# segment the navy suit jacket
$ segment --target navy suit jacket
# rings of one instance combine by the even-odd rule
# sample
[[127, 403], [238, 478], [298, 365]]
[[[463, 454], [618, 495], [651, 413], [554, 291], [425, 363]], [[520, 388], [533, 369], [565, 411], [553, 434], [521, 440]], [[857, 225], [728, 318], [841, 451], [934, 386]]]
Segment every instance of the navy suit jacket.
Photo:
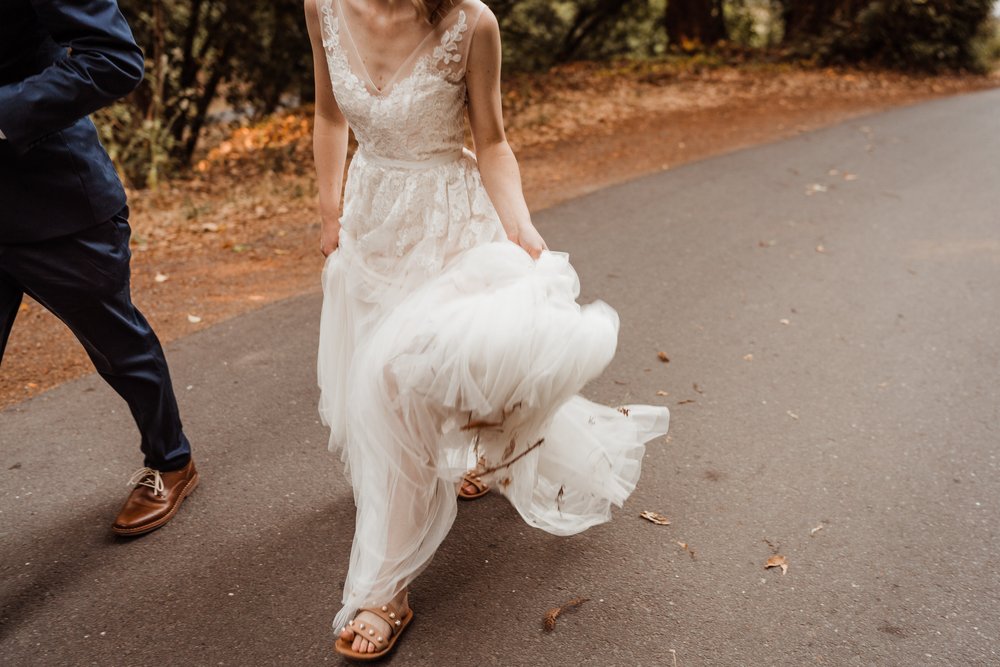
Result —
[[66, 235], [105, 222], [125, 206], [125, 191], [88, 115], [131, 92], [142, 81], [144, 59], [115, 0], [0, 0], [0, 130], [8, 139], [0, 141], [0, 244], [30, 242]]

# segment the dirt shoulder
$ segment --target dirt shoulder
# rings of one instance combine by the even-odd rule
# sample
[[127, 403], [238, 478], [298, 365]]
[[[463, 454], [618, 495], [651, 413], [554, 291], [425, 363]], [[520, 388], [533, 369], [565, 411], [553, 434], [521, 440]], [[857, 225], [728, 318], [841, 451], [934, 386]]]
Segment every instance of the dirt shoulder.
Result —
[[[510, 141], [518, 155], [529, 206], [534, 212], [614, 183], [755, 144], [780, 139], [864, 114], [937, 97], [1000, 86], [998, 76], [918, 77], [851, 70], [805, 70], [782, 66], [714, 67], [663, 63], [609, 67], [574, 64], [540, 76], [516, 76], [507, 82], [505, 96]], [[194, 178], [173, 182], [155, 192], [130, 192], [133, 230], [133, 298], [165, 343], [277, 300], [318, 289], [322, 260], [318, 247], [310, 141], [310, 114], [304, 109], [213, 140]], [[34, 302], [26, 299], [10, 338], [0, 374], [0, 408], [7, 407], [93, 370], [80, 346], [62, 324]]]

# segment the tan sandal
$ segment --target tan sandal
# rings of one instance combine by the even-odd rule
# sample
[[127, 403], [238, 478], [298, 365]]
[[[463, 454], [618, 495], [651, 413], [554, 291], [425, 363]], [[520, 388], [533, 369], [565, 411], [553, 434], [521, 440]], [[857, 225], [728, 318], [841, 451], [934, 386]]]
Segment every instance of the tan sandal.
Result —
[[376, 652], [359, 652], [352, 649], [353, 640], [347, 643], [343, 638], [338, 637], [334, 646], [335, 651], [348, 659], [362, 661], [373, 661], [384, 657], [392, 650], [400, 636], [413, 619], [413, 613], [410, 609], [404, 614], [399, 612], [398, 608], [390, 603], [377, 608], [361, 608], [357, 613], [368, 612], [384, 620], [391, 627], [391, 634], [387, 638], [379, 634], [376, 629], [368, 627], [363, 623], [352, 620], [348, 622], [349, 628], [353, 630], [356, 636], [361, 636], [376, 646]]
[[[463, 482], [459, 489], [458, 498], [461, 500], [474, 500], [482, 497], [490, 492], [490, 487], [473, 471], [469, 471], [463, 477]], [[477, 490], [473, 493], [469, 493], [464, 488], [467, 483]]]

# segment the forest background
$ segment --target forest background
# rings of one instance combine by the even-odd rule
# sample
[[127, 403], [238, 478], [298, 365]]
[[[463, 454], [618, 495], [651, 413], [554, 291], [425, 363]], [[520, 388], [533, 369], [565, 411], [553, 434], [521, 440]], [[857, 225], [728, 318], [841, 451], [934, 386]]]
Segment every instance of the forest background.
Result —
[[[627, 179], [760, 142], [774, 140], [900, 104], [1000, 85], [995, 66], [1000, 55], [998, 5], [990, 0], [486, 0], [500, 21], [504, 40], [504, 108], [508, 137], [520, 161], [528, 204], [533, 211]], [[165, 343], [275, 301], [318, 289], [321, 268], [311, 142], [313, 75], [301, 0], [118, 0], [146, 56], [146, 79], [133, 95], [94, 116], [97, 126], [128, 187], [131, 211], [133, 297]], [[93, 369], [88, 359], [65, 327], [34, 301], [23, 302], [0, 372], [0, 408], [13, 405]], [[805, 197], [838, 185], [802, 183]], [[864, 178], [864, 174], [842, 174], [829, 180]]]
[[[734, 59], [797, 63], [812, 66], [856, 64], [921, 72], [965, 71], [983, 74], [1000, 56], [1000, 38], [991, 0], [488, 0], [504, 33], [505, 67], [513, 72], [544, 72], [557, 65], [579, 61], [658, 61], [715, 54], [716, 62]], [[98, 116], [105, 140], [133, 187], [156, 185], [162, 177], [192, 166], [207, 125], [212, 121], [258, 121], [284, 108], [298, 106], [313, 100], [313, 79], [301, 0], [119, 0], [147, 57], [147, 78], [140, 91]], [[226, 112], [216, 113], [224, 100]]]

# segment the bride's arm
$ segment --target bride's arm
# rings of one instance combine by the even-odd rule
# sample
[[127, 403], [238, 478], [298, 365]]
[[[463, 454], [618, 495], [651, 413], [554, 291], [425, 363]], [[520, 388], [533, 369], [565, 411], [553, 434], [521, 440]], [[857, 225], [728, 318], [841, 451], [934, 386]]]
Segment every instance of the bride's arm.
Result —
[[468, 90], [470, 123], [483, 182], [509, 239], [519, 245], [536, 258], [547, 247], [533, 224], [524, 198], [518, 164], [505, 136], [502, 113], [500, 80], [501, 60], [500, 32], [496, 18], [489, 9], [484, 9], [474, 31], [468, 57], [466, 76]]
[[334, 98], [328, 68], [316, 0], [304, 0], [306, 20], [312, 46], [315, 82], [315, 111], [313, 145], [319, 195], [319, 204], [322, 226], [320, 249], [324, 255], [329, 255], [338, 247], [340, 228], [340, 205], [348, 141], [348, 125]]

